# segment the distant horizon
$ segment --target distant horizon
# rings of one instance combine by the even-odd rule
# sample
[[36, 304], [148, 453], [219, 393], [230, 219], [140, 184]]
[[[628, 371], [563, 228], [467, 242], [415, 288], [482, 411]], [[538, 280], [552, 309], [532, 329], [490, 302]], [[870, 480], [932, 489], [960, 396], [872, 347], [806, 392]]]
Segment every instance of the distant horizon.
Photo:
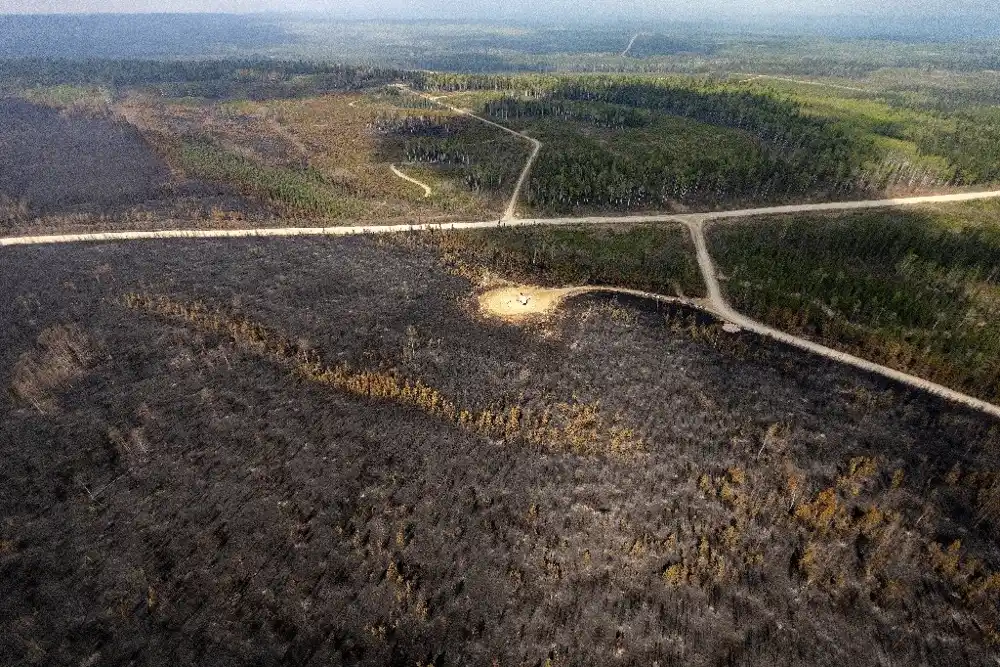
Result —
[[12, 16], [107, 15], [290, 15], [301, 14], [331, 18], [366, 20], [394, 19], [455, 21], [459, 22], [491, 20], [506, 21], [519, 17], [574, 25], [626, 20], [659, 21], [750, 21], [782, 19], [829, 19], [838, 17], [884, 21], [937, 19], [947, 21], [975, 18], [996, 25], [994, 0], [674, 0], [669, 4], [654, 0], [506, 0], [502, 4], [488, 0], [469, 0], [457, 7], [447, 0], [269, 0], [159, 0], [155, 3], [138, 0], [0, 0], [0, 15]]
[[356, 11], [352, 14], [344, 10], [289, 8], [277, 9], [250, 9], [242, 11], [212, 9], [160, 11], [66, 11], [22, 12], [0, 11], [0, 18], [8, 27], [8, 35], [0, 35], [0, 48], [6, 42], [8, 51], [15, 49], [18, 40], [29, 39], [40, 29], [47, 30], [51, 39], [57, 37], [44, 27], [46, 21], [144, 21], [157, 20], [211, 24], [214, 17], [220, 21], [246, 20], [258, 26], [289, 24], [297, 19], [351, 23], [387, 23], [437, 25], [470, 25], [499, 26], [551, 30], [575, 30], [614, 29], [655, 33], [669, 33], [681, 30], [723, 34], [849, 39], [899, 40], [921, 42], [975, 42], [1000, 37], [1000, 22], [975, 11], [954, 12], [946, 16], [910, 14], [884, 17], [847, 7], [836, 13], [811, 12], [793, 9], [785, 12], [760, 11], [750, 15], [690, 15], [637, 17], [625, 13], [598, 19], [585, 12], [570, 20], [545, 14], [515, 13], [506, 16], [476, 15], [408, 15], [388, 12]]
[[[315, 16], [327, 18], [347, 18], [351, 20], [379, 20], [383, 19], [446, 22], [504, 22], [509, 18], [473, 13], [458, 15], [430, 14], [419, 11], [414, 12], [412, 18], [405, 18], [396, 13], [380, 13], [376, 11], [345, 11], [341, 8], [293, 8], [208, 9], [188, 8], [165, 11], [161, 9], [137, 10], [106, 9], [35, 11], [5, 11], [0, 3], [0, 16], [136, 16], [215, 15], [240, 16], [294, 15]], [[678, 18], [673, 19], [657, 16], [653, 21], [697, 22], [742, 19], [791, 17], [798, 18], [831, 18], [844, 17], [878, 19], [886, 17], [884, 13], [873, 13], [859, 8], [832, 8], [828, 11], [816, 11], [805, 8], [778, 8], [757, 10], [751, 15], [743, 14], [711, 12], [704, 15], [690, 14], [678, 14]], [[939, 10], [928, 10], [924, 12], [907, 12], [906, 18], [921, 20], [933, 18], [967, 18], [994, 17], [994, 12], [985, 9], [969, 11], [948, 8], [945, 13]], [[594, 24], [622, 18], [645, 20], [630, 12], [623, 12], [619, 14], [589, 19]], [[563, 16], [560, 21], [576, 24], [581, 21]]]
[[[79, 11], [0, 11], [0, 17], [44, 17], [48, 18], [69, 17], [207, 17], [298, 17], [355, 22], [390, 22], [458, 24], [522, 24], [555, 28], [562, 27], [601, 26], [642, 23], [651, 27], [674, 24], [706, 24], [710, 25], [741, 24], [745, 25], [762, 23], [842, 20], [888, 22], [893, 25], [924, 23], [930, 20], [940, 22], [944, 20], [981, 22], [984, 18], [993, 19], [993, 12], [952, 10], [946, 15], [936, 12], [887, 17], [851, 8], [829, 12], [816, 12], [800, 9], [759, 11], [751, 15], [720, 14], [706, 15], [681, 15], [671, 18], [661, 16], [641, 17], [626, 13], [602, 18], [557, 18], [544, 14], [520, 13], [515, 12], [507, 16], [494, 16], [473, 14], [452, 16], [416, 14], [409, 16], [392, 13], [362, 12], [312, 8], [276, 8], [239, 10], [193, 9], [162, 11], [147, 10], [129, 11], [105, 10]], [[987, 20], [983, 28], [992, 28], [1000, 33], [1000, 20]]]

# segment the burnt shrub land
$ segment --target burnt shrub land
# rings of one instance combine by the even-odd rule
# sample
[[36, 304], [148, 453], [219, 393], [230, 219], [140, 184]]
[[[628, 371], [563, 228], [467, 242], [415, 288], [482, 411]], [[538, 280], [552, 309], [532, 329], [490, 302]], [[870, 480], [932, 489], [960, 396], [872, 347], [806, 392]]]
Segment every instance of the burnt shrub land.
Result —
[[14, 203], [28, 211], [40, 212], [64, 210], [83, 203], [107, 206], [127, 201], [150, 199], [156, 197], [169, 176], [166, 166], [146, 144], [137, 129], [121, 121], [115, 122], [106, 118], [65, 115], [54, 109], [11, 98], [0, 98], [0, 186], [0, 196], [7, 200], [7, 207]]
[[728, 335], [708, 316], [611, 295], [576, 296], [556, 315], [517, 326], [477, 313], [474, 283], [447, 267], [439, 248], [356, 238], [135, 243], [7, 249], [0, 267], [0, 588], [0, 664], [21, 665], [860, 665], [988, 665], [996, 659], [999, 639], [1000, 424], [939, 401], [744, 334]]

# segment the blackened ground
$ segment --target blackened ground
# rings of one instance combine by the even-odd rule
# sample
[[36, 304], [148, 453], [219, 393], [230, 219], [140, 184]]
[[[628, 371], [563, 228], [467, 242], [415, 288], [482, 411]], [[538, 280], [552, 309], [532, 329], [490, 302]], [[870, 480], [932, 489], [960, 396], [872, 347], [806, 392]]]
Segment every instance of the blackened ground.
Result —
[[[968, 555], [986, 572], [1000, 564], [994, 525], [962, 481], [984, 484], [999, 469], [997, 424], [833, 365], [745, 336], [726, 336], [714, 322], [631, 299], [580, 297], [550, 321], [524, 328], [478, 319], [469, 282], [444, 272], [432, 253], [359, 238], [181, 242], [24, 248], [0, 255], [0, 377], [7, 387], [0, 404], [0, 664], [630, 665], [992, 665], [995, 597], [981, 602]], [[636, 456], [581, 456], [538, 445], [490, 440], [401, 404], [359, 398], [304, 379], [243, 345], [185, 323], [123, 306], [127, 294], [160, 295], [259, 323], [334, 364], [419, 378], [464, 407], [593, 405], [631, 427], [647, 449]], [[869, 504], [894, 515], [856, 530]], [[827, 526], [817, 493], [829, 487], [837, 499]], [[962, 540], [954, 569], [933, 550]]]
[[158, 197], [169, 176], [169, 170], [143, 139], [136, 128], [122, 121], [68, 114], [15, 99], [0, 99], [0, 193], [13, 201], [25, 201], [33, 213], [61, 211], [82, 203], [105, 205], [128, 203], [135, 204]]

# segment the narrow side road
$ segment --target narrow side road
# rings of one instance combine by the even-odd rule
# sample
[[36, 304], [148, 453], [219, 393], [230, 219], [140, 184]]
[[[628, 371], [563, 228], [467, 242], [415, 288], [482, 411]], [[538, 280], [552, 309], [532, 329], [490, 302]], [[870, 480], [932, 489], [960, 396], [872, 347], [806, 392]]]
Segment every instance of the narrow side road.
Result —
[[630, 41], [626, 47], [620, 55], [620, 57], [626, 57], [629, 53], [634, 45], [635, 42], [641, 34], [637, 33], [632, 37]]
[[420, 187], [424, 190], [424, 198], [429, 198], [432, 194], [433, 190], [430, 186], [405, 174], [397, 169], [395, 165], [390, 165], [390, 170], [398, 177]]
[[514, 219], [516, 214], [516, 209], [523, 189], [532, 168], [538, 157], [543, 146], [542, 142], [527, 135], [510, 131], [514, 134], [528, 140], [532, 145], [532, 151], [520, 175], [507, 208], [504, 213], [503, 220], [509, 221]]
[[801, 80], [777, 76], [762, 74], [752, 75], [745, 79], [739, 81], [738, 83], [745, 83], [761, 79], [768, 79], [793, 83], [826, 87], [859, 92], [871, 92], [870, 90], [862, 88], [824, 82], [807, 80]]

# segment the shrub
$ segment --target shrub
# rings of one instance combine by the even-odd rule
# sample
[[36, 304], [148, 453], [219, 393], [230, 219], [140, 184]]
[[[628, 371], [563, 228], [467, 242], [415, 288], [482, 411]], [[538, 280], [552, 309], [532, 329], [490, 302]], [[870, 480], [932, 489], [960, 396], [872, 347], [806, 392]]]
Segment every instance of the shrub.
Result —
[[59, 407], [54, 393], [65, 389], [83, 375], [96, 358], [98, 347], [76, 324], [49, 327], [38, 336], [36, 349], [21, 355], [15, 366], [11, 387], [16, 396], [30, 403], [42, 413], [53, 412]]

